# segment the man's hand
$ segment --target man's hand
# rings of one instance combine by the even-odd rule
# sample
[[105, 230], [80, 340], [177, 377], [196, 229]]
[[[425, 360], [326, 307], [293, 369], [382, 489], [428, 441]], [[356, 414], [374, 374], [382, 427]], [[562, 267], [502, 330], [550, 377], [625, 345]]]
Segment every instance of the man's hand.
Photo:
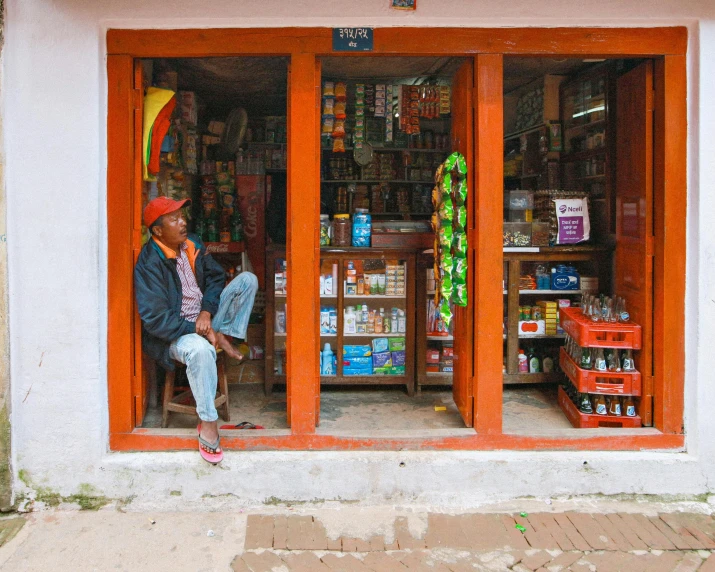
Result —
[[201, 311], [198, 316], [195, 325], [196, 333], [202, 336], [208, 337], [208, 332], [212, 329], [211, 322], [211, 317], [209, 311]]
[[204, 337], [214, 346], [214, 348], [218, 349], [218, 341], [216, 333], [210, 326], [209, 329], [207, 333]]

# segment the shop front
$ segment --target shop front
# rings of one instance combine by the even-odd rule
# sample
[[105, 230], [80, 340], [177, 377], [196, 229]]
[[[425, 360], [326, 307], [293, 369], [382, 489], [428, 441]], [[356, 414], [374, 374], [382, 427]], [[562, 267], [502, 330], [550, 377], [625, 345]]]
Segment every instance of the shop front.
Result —
[[[109, 441], [111, 451], [194, 449], [195, 435], [179, 417], [159, 427], [161, 382], [141, 352], [140, 331], [133, 300], [132, 269], [146, 232], [141, 223], [141, 208], [154, 193], [193, 198], [192, 225], [230, 274], [252, 267], [263, 293], [245, 348], [255, 360], [228, 366], [230, 382], [247, 375], [255, 384], [230, 384], [231, 422], [257, 421], [266, 428], [256, 431], [224, 429], [223, 447], [242, 450], [500, 450], [683, 451], [686, 174], [686, 54], [688, 37], [686, 28], [430, 29], [427, 43], [424, 28], [374, 28], [366, 51], [341, 51], [330, 28], [167, 30], [111, 30], [107, 31], [108, 138], [108, 329]], [[154, 184], [143, 173], [142, 140], [148, 87], [176, 93], [181, 142], [163, 152]], [[446, 248], [463, 269], [458, 274], [445, 259], [433, 231], [441, 227], [464, 237]], [[569, 239], [557, 208], [577, 208], [587, 212], [578, 224], [579, 239]], [[244, 228], [234, 236], [224, 207], [235, 202]], [[568, 326], [568, 318], [582, 311], [586, 325]], [[362, 222], [368, 222], [367, 243], [358, 242]], [[187, 137], [196, 163], [187, 166]]]

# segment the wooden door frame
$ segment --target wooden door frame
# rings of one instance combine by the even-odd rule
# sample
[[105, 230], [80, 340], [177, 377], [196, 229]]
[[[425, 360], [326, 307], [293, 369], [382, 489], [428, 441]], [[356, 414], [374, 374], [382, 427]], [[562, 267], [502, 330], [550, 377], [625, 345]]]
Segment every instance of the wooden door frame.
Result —
[[[472, 237], [477, 249], [475, 292], [469, 292], [474, 304], [475, 434], [463, 437], [399, 439], [347, 438], [315, 434], [316, 391], [320, 390], [315, 340], [297, 339], [289, 357], [295, 393], [291, 406], [292, 434], [225, 437], [221, 443], [228, 449], [326, 449], [597, 450], [682, 449], [685, 443], [683, 427], [684, 379], [684, 294], [686, 241], [687, 103], [686, 53], [688, 37], [686, 27], [657, 28], [379, 28], [374, 30], [374, 51], [357, 55], [476, 57], [475, 116], [479, 131], [475, 134], [477, 227]], [[502, 141], [502, 68], [504, 55], [607, 58], [652, 57], [656, 63], [656, 103], [655, 180], [655, 343], [656, 399], [654, 417], [657, 429], [633, 436], [555, 438], [503, 434], [501, 364], [493, 356], [501, 355], [501, 213], [501, 155], [493, 141]], [[134, 103], [131, 77], [133, 58], [249, 56], [287, 56], [301, 73], [291, 80], [290, 165], [303, 171], [294, 183], [315, 200], [320, 187], [314, 141], [316, 112], [314, 90], [315, 61], [322, 56], [333, 56], [331, 28], [264, 28], [260, 29], [113, 30], [107, 31], [108, 114], [107, 219], [108, 233], [108, 377], [110, 448], [115, 451], [185, 449], [195, 448], [195, 437], [187, 433], [169, 434], [133, 428], [131, 331], [132, 285], [131, 237], [132, 203], [127, 191], [132, 186], [134, 166], [132, 129]], [[293, 302], [288, 309], [288, 323], [318, 323], [318, 307], [313, 295], [318, 281], [317, 255], [313, 264], [302, 265], [299, 273], [293, 273]], [[292, 201], [289, 216], [294, 256], [319, 249], [317, 201]]]

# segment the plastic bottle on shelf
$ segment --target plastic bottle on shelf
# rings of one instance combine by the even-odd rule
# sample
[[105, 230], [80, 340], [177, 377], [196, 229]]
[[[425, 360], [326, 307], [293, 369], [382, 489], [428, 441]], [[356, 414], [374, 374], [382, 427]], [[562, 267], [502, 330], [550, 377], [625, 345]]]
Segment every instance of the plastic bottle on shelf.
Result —
[[545, 356], [542, 361], [542, 369], [543, 373], [552, 373], [554, 369], [554, 364], [553, 359], [549, 356]]
[[362, 316], [360, 321], [365, 324], [367, 324], [369, 315], [368, 308], [366, 304], [362, 304], [362, 311], [361, 309]]
[[400, 309], [399, 311], [398, 309], [398, 332], [401, 333], [406, 333], [406, 316], [405, 311]]
[[529, 368], [528, 365], [528, 359], [524, 352], [525, 351], [520, 348], [518, 358], [518, 369], [519, 373], [528, 373]]
[[367, 333], [370, 334], [376, 333], [375, 328], [375, 311], [373, 310], [369, 310], [368, 316], [367, 327]]
[[325, 345], [322, 353], [321, 368], [321, 375], [334, 375], [335, 373], [333, 366], [334, 360], [334, 356], [333, 352], [329, 343], [325, 343]]
[[527, 356], [528, 362], [528, 369], [529, 373], [540, 373], [541, 369], [541, 366], [539, 358], [536, 354], [535, 348], [530, 348]]
[[344, 334], [356, 334], [356, 324], [357, 322], [356, 317], [355, 310], [353, 306], [347, 306], [344, 317]]
[[388, 313], [383, 316], [383, 333], [387, 334], [391, 333], [392, 329], [391, 324], [391, 318], [389, 313]]
[[375, 332], [376, 334], [381, 333], [383, 333], [384, 313], [384, 308], [380, 308], [379, 313], [376, 314], [375, 319]]

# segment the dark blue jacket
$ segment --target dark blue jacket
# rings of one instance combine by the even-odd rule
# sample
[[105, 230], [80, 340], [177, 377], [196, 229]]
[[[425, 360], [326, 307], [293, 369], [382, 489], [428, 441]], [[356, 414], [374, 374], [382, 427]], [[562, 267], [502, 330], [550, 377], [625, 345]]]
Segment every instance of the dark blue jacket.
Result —
[[[169, 345], [183, 335], [195, 333], [195, 322], [188, 321], [181, 317], [182, 291], [175, 254], [169, 249], [158, 244], [151, 238], [143, 247], [134, 270], [134, 280], [138, 309], [142, 323], [142, 347], [144, 352], [168, 370], [174, 370], [174, 364], [169, 355]], [[202, 309], [208, 311], [213, 318], [218, 309], [220, 296], [225, 284], [225, 271], [208, 253], [198, 237], [190, 234], [187, 243], [187, 255], [194, 269], [198, 285], [203, 294]]]

